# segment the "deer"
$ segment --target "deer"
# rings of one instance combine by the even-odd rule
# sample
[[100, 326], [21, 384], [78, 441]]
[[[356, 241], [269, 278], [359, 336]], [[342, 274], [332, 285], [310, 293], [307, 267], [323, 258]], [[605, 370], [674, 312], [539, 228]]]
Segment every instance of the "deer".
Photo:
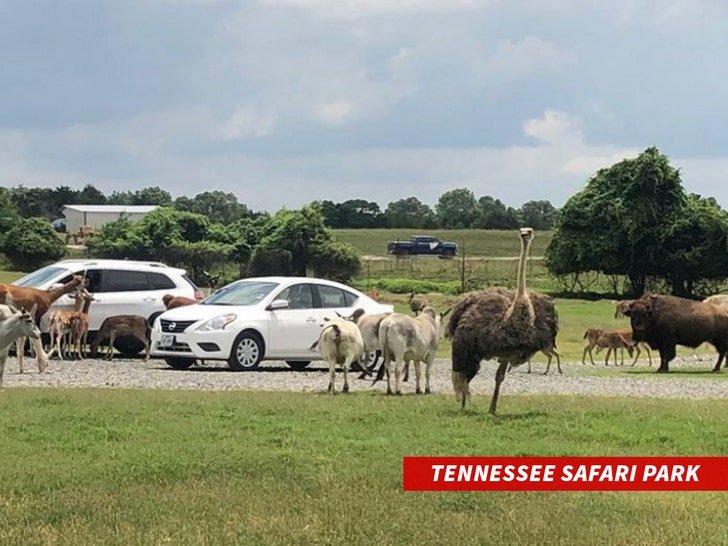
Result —
[[114, 343], [117, 336], [132, 336], [140, 340], [145, 346], [146, 352], [145, 357], [145, 361], [149, 359], [150, 351], [150, 347], [149, 338], [150, 328], [148, 320], [142, 316], [134, 315], [116, 315], [118, 316], [109, 317], [104, 320], [92, 343], [91, 353], [95, 355], [101, 342], [108, 339], [109, 343], [107, 355], [107, 360], [112, 360]]
[[91, 303], [94, 301], [93, 295], [87, 292], [82, 299], [83, 301], [83, 306], [81, 310], [72, 314], [70, 321], [72, 354], [74, 349], [79, 359], [84, 359], [83, 350], [86, 347], [89, 327], [89, 319], [88, 314]]
[[75, 294], [69, 295], [75, 302], [72, 310], [68, 311], [56, 311], [50, 314], [49, 332], [50, 336], [50, 349], [48, 353], [49, 358], [57, 352], [61, 360], [64, 360], [63, 346], [70, 341], [71, 327], [71, 321], [75, 313], [81, 312], [86, 298], [91, 296], [84, 286], [80, 285], [76, 290]]
[[[10, 284], [0, 284], [0, 304], [10, 305], [22, 310], [28, 311], [35, 309], [33, 316], [35, 323], [39, 325], [42, 317], [47, 313], [51, 305], [61, 297], [74, 291], [83, 281], [83, 277], [75, 275], [70, 281], [63, 285], [47, 290], [25, 287], [20, 287]], [[36, 356], [40, 373], [44, 372], [48, 365], [47, 358], [40, 339], [31, 338], [31, 345]], [[17, 339], [17, 355], [20, 374], [24, 371], [23, 357], [26, 337], [22, 336]]]

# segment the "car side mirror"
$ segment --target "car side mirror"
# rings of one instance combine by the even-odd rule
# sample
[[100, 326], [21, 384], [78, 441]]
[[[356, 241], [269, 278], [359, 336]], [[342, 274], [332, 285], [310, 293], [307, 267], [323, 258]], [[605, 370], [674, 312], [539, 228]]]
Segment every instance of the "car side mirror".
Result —
[[277, 299], [272, 302], [268, 305], [267, 310], [272, 311], [274, 310], [285, 309], [289, 308], [290, 305], [288, 301], [283, 299]]

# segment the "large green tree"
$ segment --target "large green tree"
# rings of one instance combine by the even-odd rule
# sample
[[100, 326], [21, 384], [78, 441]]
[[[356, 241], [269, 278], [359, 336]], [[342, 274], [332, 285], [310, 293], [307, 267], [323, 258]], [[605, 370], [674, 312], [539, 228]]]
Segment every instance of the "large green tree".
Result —
[[556, 209], [549, 201], [543, 200], [538, 201], [529, 201], [523, 204], [518, 211], [518, 218], [522, 226], [531, 227], [536, 230], [549, 230], [553, 228], [556, 215]]
[[514, 229], [519, 227], [519, 219], [517, 211], [513, 207], [508, 207], [498, 199], [488, 196], [483, 196], [478, 201], [477, 216], [474, 222], [473, 227], [484, 229]]
[[11, 227], [2, 239], [1, 243], [0, 252], [4, 253], [13, 268], [22, 271], [31, 271], [48, 263], [56, 261], [63, 257], [65, 253], [65, 247], [47, 220], [40, 218], [31, 218], [18, 221]]
[[472, 191], [466, 188], [459, 188], [444, 193], [440, 197], [436, 206], [437, 217], [439, 221], [440, 227], [457, 229], [468, 228], [472, 227], [478, 212], [478, 204]]
[[635, 159], [624, 160], [598, 172], [589, 180], [585, 188], [569, 199], [560, 212], [554, 236], [546, 252], [546, 262], [551, 272], [558, 275], [596, 271], [605, 273], [626, 275], [630, 280], [633, 292], [638, 294], [644, 293], [647, 277], [657, 277], [669, 282], [675, 295], [690, 295], [697, 280], [724, 278], [728, 276], [727, 236], [728, 226], [725, 213], [713, 201], [687, 195], [683, 189], [679, 171], [670, 165], [668, 158], [653, 147], [647, 149]]
[[387, 227], [392, 228], [414, 228], [418, 229], [422, 228], [429, 229], [436, 228], [438, 223], [437, 217], [431, 207], [423, 203], [415, 197], [410, 197], [389, 203], [384, 213]]

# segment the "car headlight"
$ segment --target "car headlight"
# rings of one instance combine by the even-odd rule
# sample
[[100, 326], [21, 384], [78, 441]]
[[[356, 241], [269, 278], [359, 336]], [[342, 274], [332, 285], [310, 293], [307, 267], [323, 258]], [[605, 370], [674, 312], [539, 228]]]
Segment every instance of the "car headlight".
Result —
[[209, 320], [204, 323], [195, 329], [197, 331], [217, 331], [225, 329], [226, 326], [236, 320], [237, 315], [233, 314], [225, 314], [227, 315], [222, 315]]

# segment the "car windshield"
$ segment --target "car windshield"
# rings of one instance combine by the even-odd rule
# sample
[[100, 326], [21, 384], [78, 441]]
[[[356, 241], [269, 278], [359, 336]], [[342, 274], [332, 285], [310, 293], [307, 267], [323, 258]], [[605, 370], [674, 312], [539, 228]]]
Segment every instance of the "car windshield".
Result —
[[27, 275], [13, 282], [14, 285], [24, 287], [38, 288], [51, 280], [71, 273], [71, 271], [65, 268], [56, 266], [48, 266]]
[[264, 299], [279, 284], [274, 282], [246, 281], [237, 281], [221, 288], [200, 303], [203, 305], [233, 305], [248, 306], [255, 305]]

